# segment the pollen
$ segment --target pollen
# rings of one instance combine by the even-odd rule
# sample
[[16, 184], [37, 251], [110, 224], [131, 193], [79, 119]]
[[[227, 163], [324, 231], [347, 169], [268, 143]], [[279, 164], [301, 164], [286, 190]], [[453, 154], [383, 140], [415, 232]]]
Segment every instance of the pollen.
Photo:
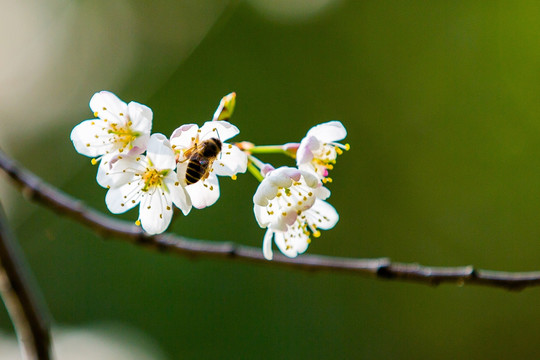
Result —
[[317, 230], [318, 231], [313, 232], [313, 236], [317, 238], [321, 236], [321, 232]]
[[350, 150], [350, 145], [351, 144], [347, 143], [345, 145], [345, 150], [348, 151]]
[[231, 178], [233, 180], [237, 180], [237, 176], [236, 175], [232, 175]]
[[94, 165], [98, 164], [97, 163], [97, 160], [94, 158], [91, 159], [91, 164]]
[[140, 220], [136, 220], [135, 224], [138, 226], [141, 226], [141, 224]]

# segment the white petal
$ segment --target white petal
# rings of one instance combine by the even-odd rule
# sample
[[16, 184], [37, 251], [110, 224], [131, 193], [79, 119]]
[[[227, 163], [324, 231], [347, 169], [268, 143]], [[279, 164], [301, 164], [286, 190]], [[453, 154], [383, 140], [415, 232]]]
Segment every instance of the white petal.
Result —
[[272, 240], [274, 233], [272, 230], [268, 229], [265, 234], [264, 236], [262, 250], [263, 248], [263, 253], [264, 257], [268, 260], [272, 260], [273, 256], [272, 247]]
[[277, 169], [269, 173], [265, 179], [267, 181], [275, 186], [287, 188], [292, 185], [292, 180], [298, 181], [301, 177], [301, 173], [298, 169], [284, 166]]
[[114, 151], [114, 147], [111, 143], [112, 135], [108, 133], [109, 125], [102, 120], [94, 119], [88, 120], [82, 122], [73, 129], [70, 136], [71, 139], [77, 152], [85, 156], [94, 157], [106, 154], [108, 152]]
[[127, 108], [127, 104], [118, 98], [117, 96], [110, 92], [106, 91], [101, 91], [101, 92], [94, 94], [90, 101], [90, 107], [94, 113], [98, 114], [97, 116], [102, 119], [106, 119], [111, 122], [121, 123], [123, 126], [126, 122]]
[[131, 182], [120, 187], [114, 188], [109, 189], [106, 195], [106, 204], [108, 208], [112, 213], [117, 214], [125, 212], [130, 209], [137, 205], [140, 201], [141, 192], [140, 190], [141, 186], [136, 182]]
[[312, 136], [307, 136], [301, 140], [300, 146], [298, 148], [296, 155], [296, 161], [298, 166], [302, 164], [308, 163], [312, 161], [314, 156], [312, 151], [317, 148], [320, 144], [316, 137]]
[[[98, 170], [97, 172], [96, 179], [99, 185], [105, 188], [112, 186], [115, 182], [111, 178], [110, 174], [111, 166], [111, 161], [115, 156], [108, 155], [102, 157], [98, 166]], [[130, 177], [134, 174], [126, 174]]]
[[295, 258], [298, 254], [298, 253], [292, 243], [286, 244], [285, 241], [285, 233], [283, 232], [275, 232], [274, 237], [274, 241], [282, 253], [288, 257], [293, 258]]
[[324, 200], [328, 198], [331, 194], [330, 190], [323, 186], [317, 187], [319, 188], [314, 189], [315, 196], [319, 199]]
[[139, 219], [141, 222], [142, 228], [149, 234], [159, 234], [166, 230], [170, 223], [173, 215], [172, 204], [169, 194], [164, 191], [164, 189], [158, 187], [150, 190], [149, 192], [145, 193], [141, 200], [139, 215]]
[[326, 230], [333, 228], [337, 223], [339, 219], [339, 215], [334, 207], [327, 202], [322, 200], [317, 199], [313, 206], [305, 212], [307, 217], [317, 219], [314, 223], [318, 228]]
[[255, 204], [254, 207], [254, 213], [256, 220], [261, 228], [266, 228], [270, 222], [272, 220], [271, 219], [267, 212], [266, 207]]
[[211, 173], [208, 178], [203, 181], [199, 181], [186, 187], [186, 189], [191, 198], [192, 203], [195, 208], [201, 209], [213, 205], [218, 199], [220, 194], [219, 189], [219, 185], [217, 177], [215, 174]]
[[132, 157], [117, 155], [118, 156], [106, 157], [103, 158], [98, 171], [97, 180], [100, 185], [104, 187], [117, 187], [127, 183], [128, 182], [136, 181], [137, 177], [135, 174], [140, 174], [144, 172], [146, 167], [146, 160], [144, 156]]
[[164, 135], [159, 133], [152, 134], [152, 135], [148, 144], [147, 155], [150, 160], [152, 164], [156, 169], [161, 170], [172, 169], [176, 167], [175, 155], [172, 149], [169, 141]]
[[129, 118], [132, 123], [131, 128], [135, 131], [139, 132], [142, 134], [150, 134], [152, 126], [152, 119], [153, 115], [152, 110], [148, 107], [139, 103], [131, 101], [128, 105], [128, 110]]
[[190, 211], [192, 207], [191, 199], [185, 188], [182, 183], [178, 180], [177, 176], [174, 172], [170, 172], [165, 178], [164, 181], [170, 193], [171, 199], [174, 204], [180, 209], [184, 215], [187, 215]]
[[238, 173], [245, 173], [247, 169], [247, 155], [236, 146], [229, 144], [224, 143], [222, 146], [222, 150], [218, 157], [214, 163], [213, 168], [216, 174], [220, 176], [230, 176], [234, 175]]
[[201, 141], [211, 138], [217, 138], [223, 142], [235, 136], [239, 133], [239, 129], [235, 126], [226, 121], [209, 121], [204, 123], [200, 130]]
[[184, 185], [186, 185], [186, 174], [188, 163], [189, 165], [188, 161], [183, 161], [185, 162], [178, 162], [177, 165], [176, 174], [177, 172], [177, 179]]
[[302, 175], [303, 176], [306, 183], [309, 187], [314, 188], [319, 184], [319, 179], [316, 175], [311, 172], [301, 171]]
[[150, 137], [150, 134], [144, 134], [137, 136], [131, 143], [132, 148], [128, 151], [130, 155], [139, 154], [143, 153], [147, 148]]
[[266, 182], [264, 178], [263, 181], [259, 185], [253, 197], [254, 204], [262, 206], [268, 206], [268, 201], [275, 198], [278, 191], [278, 187], [267, 181]]
[[303, 233], [303, 230], [299, 226], [295, 224], [295, 226], [291, 226], [287, 232], [276, 232], [274, 239], [275, 243], [283, 254], [289, 257], [293, 258], [302, 253], [306, 251], [309, 245], [309, 237]]
[[183, 149], [193, 147], [193, 142], [197, 140], [199, 127], [195, 124], [185, 124], [176, 129], [172, 134], [170, 140], [171, 144], [178, 147]]
[[332, 142], [341, 140], [345, 138], [347, 134], [346, 130], [342, 123], [338, 121], [332, 121], [320, 124], [310, 129], [305, 137], [313, 136], [317, 137], [320, 141], [325, 142]]

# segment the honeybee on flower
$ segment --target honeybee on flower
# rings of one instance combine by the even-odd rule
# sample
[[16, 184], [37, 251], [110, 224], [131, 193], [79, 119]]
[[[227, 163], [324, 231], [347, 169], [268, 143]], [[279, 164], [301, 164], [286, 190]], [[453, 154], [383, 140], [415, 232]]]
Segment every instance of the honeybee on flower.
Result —
[[235, 100], [235, 93], [231, 93], [223, 98], [214, 114], [213, 120], [205, 122], [200, 128], [195, 124], [182, 125], [174, 131], [170, 138], [171, 145], [175, 152], [177, 160], [177, 171], [179, 178], [186, 182], [186, 188], [191, 198], [193, 206], [200, 209], [213, 205], [220, 196], [218, 176], [226, 176], [236, 178], [237, 173], [244, 173], [247, 168], [247, 155], [236, 146], [225, 141], [237, 135], [239, 131], [237, 127], [227, 121], [221, 119], [230, 117], [234, 108]]

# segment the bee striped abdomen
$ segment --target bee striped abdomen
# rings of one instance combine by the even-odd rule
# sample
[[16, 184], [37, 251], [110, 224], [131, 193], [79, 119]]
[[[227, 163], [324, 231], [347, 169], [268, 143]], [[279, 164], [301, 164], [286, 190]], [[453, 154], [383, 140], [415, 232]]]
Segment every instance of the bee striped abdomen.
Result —
[[189, 185], [195, 183], [201, 179], [206, 173], [208, 169], [208, 161], [205, 159], [195, 158], [197, 159], [191, 159], [188, 164], [186, 171], [186, 183]]

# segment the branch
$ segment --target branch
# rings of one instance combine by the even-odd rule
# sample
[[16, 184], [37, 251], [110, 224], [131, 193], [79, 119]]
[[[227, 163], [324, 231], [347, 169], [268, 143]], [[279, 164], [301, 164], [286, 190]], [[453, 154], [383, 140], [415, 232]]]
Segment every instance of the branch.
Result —
[[448, 283], [492, 286], [512, 290], [520, 290], [527, 287], [540, 285], [540, 271], [519, 273], [483, 270], [476, 269], [472, 266], [456, 267], [428, 267], [413, 263], [396, 263], [387, 258], [369, 259], [361, 259], [334, 257], [315, 255], [304, 255], [293, 259], [277, 254], [272, 261], [265, 260], [261, 250], [257, 248], [244, 246], [229, 242], [215, 242], [195, 239], [169, 234], [150, 236], [132, 223], [108, 217], [85, 205], [80, 201], [64, 193], [43, 181], [0, 151], [0, 168], [19, 188], [26, 197], [87, 226], [103, 237], [113, 237], [137, 245], [187, 257], [211, 257], [292, 268], [307, 271], [339, 271], [383, 279], [418, 282], [429, 285], [437, 285], [441, 283]]
[[18, 248], [16, 240], [11, 232], [2, 208], [0, 206], [0, 294], [14, 326], [24, 359], [31, 360], [47, 360], [52, 359], [50, 347], [51, 343], [48, 325], [45, 319], [44, 312], [40, 308], [40, 304], [34, 296], [36, 289], [32, 289], [28, 280], [28, 276], [25, 272], [26, 265], [22, 256], [22, 251]]

